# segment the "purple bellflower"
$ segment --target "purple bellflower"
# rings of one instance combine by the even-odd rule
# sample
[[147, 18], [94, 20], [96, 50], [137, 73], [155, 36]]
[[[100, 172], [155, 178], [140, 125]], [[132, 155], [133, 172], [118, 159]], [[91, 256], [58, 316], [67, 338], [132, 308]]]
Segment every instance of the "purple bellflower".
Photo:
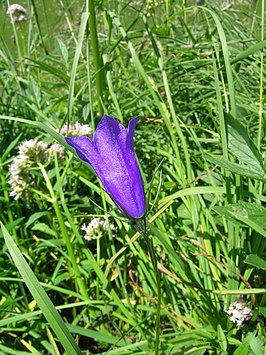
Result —
[[133, 145], [134, 141], [134, 132], [138, 119], [137, 117], [130, 121], [127, 129], [112, 117], [104, 115], [101, 120], [96, 129], [93, 140], [85, 136], [66, 138], [67, 143], [71, 146], [75, 148], [76, 152], [80, 159], [90, 164], [100, 179], [105, 189], [124, 216], [133, 222], [138, 230], [145, 230], [145, 223], [143, 223], [146, 209], [146, 202], [142, 177], [134, 151]]

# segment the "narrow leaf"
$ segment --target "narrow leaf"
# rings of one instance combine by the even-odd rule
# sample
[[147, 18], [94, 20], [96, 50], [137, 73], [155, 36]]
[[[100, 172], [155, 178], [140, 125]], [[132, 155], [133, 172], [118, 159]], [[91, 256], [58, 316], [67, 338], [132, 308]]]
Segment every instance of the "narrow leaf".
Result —
[[218, 341], [220, 345], [222, 350], [225, 351], [227, 350], [227, 340], [224, 332], [220, 324], [218, 324], [217, 329]]
[[239, 61], [241, 61], [246, 58], [247, 58], [256, 52], [261, 50], [262, 49], [266, 46], [266, 40], [263, 40], [251, 46], [245, 50], [243, 51], [234, 58], [231, 62], [231, 64], [233, 64]]
[[66, 326], [47, 294], [42, 287], [31, 269], [27, 263], [19, 249], [3, 224], [1, 222], [1, 227], [4, 238], [9, 251], [14, 262], [26, 284], [52, 329], [53, 329], [58, 338], [68, 354], [76, 354], [81, 355], [81, 351], [77, 346], [72, 336], [68, 330]]
[[252, 254], [250, 255], [248, 255], [244, 262], [247, 264], [254, 266], [261, 269], [266, 270], [266, 261], [262, 258], [256, 255]]
[[259, 311], [266, 319], [266, 307], [259, 307]]
[[[236, 220], [242, 222], [247, 226], [253, 229], [257, 232], [261, 234], [262, 236], [266, 237], [265, 222], [263, 218], [266, 212], [263, 210], [266, 210], [264, 207], [249, 203], [241, 202], [237, 204], [232, 204], [225, 207], [215, 207], [214, 210], [221, 215], [228, 219], [233, 218], [232, 220]], [[258, 208], [259, 212], [264, 211], [261, 215], [254, 213]], [[229, 214], [230, 218], [227, 218]]]
[[264, 174], [263, 161], [262, 157], [257, 148], [252, 140], [249, 136], [247, 128], [242, 125], [239, 121], [235, 119], [229, 114], [225, 113], [225, 117], [227, 126], [229, 148], [233, 155], [235, 156], [242, 162], [253, 170], [257, 170], [260, 174]]
[[124, 338], [120, 339], [112, 335], [108, 334], [102, 332], [84, 328], [79, 326], [73, 325], [68, 325], [68, 329], [72, 332], [76, 334], [79, 334], [85, 337], [93, 338], [94, 339], [98, 341], [96, 342], [104, 342], [108, 344], [112, 344], [118, 346], [123, 346], [131, 344]]
[[27, 222], [26, 221], [25, 227], [27, 228], [37, 220], [43, 216], [47, 215], [48, 214], [50, 213], [47, 211], [40, 211], [42, 212], [37, 212], [31, 215]]
[[32, 228], [32, 230], [40, 231], [48, 235], [50, 235], [54, 237], [58, 236], [57, 235], [56, 231], [50, 228], [47, 224], [43, 223], [39, 223], [35, 224]]
[[221, 167], [241, 176], [245, 176], [251, 178], [261, 181], [266, 182], [266, 175], [262, 170], [260, 171], [253, 169], [250, 167], [225, 160], [221, 159], [221, 157], [216, 156], [218, 157], [211, 156], [208, 154], [209, 155], [205, 155], [206, 161], [207, 160]]

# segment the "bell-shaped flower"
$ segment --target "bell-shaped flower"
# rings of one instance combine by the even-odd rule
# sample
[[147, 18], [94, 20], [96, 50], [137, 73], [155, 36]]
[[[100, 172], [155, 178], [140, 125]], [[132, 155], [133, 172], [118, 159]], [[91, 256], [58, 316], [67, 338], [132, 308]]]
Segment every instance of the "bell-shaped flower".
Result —
[[127, 217], [132, 220], [139, 219], [144, 216], [146, 208], [146, 202], [142, 177], [134, 151], [133, 145], [134, 141], [134, 132], [138, 117], [135, 118], [130, 121], [127, 129], [121, 124], [113, 118], [106, 115], [104, 115], [98, 125], [94, 134], [93, 140], [85, 136], [66, 138], [68, 144], [74, 147], [80, 159], [90, 164], [100, 179], [105, 189], [121, 212]]

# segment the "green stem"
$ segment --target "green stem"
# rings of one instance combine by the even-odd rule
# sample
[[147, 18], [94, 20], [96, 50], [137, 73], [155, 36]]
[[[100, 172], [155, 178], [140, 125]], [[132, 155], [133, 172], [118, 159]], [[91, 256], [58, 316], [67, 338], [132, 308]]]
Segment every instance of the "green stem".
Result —
[[147, 244], [152, 263], [154, 270], [156, 279], [157, 287], [157, 302], [156, 319], [155, 334], [156, 332], [155, 344], [154, 355], [158, 355], [159, 354], [160, 334], [160, 319], [161, 299], [161, 280], [160, 273], [157, 266], [157, 260], [153, 243], [151, 239], [148, 236], [144, 235], [145, 240]]
[[[12, 27], [13, 29], [13, 33], [17, 50], [17, 58], [22, 70], [23, 70], [23, 66], [21, 64], [22, 55], [21, 54], [20, 43], [18, 38], [18, 34], [16, 28], [15, 22], [12, 20], [14, 19], [12, 14], [10, 14], [10, 18]], [[8, 8], [10, 7], [10, 3], [9, 0], [7, 0], [7, 4]]]
[[[65, 167], [62, 174], [60, 178], [60, 185], [61, 187], [63, 183], [69, 168], [72, 162], [74, 156], [72, 153], [66, 163]], [[55, 158], [56, 160], [56, 157]]]
[[51, 201], [57, 217], [62, 235], [64, 239], [65, 244], [67, 248], [68, 253], [73, 269], [77, 282], [79, 289], [83, 297], [88, 298], [88, 294], [86, 288], [86, 287], [82, 279], [81, 275], [76, 259], [73, 247], [72, 246], [70, 238], [66, 227], [64, 221], [61, 211], [59, 207], [58, 201], [55, 194], [49, 178], [47, 173], [43, 165], [42, 164], [38, 164], [43, 175], [48, 189], [51, 197]]
[[[264, 51], [262, 50], [260, 54], [260, 80], [259, 101], [259, 121], [258, 140], [258, 144], [257, 144], [259, 151], [261, 147], [262, 134], [263, 128], [263, 109], [264, 83], [264, 55]], [[264, 0], [263, 0], [261, 6], [261, 41], [265, 40], [264, 39], [264, 25], [265, 17], [264, 13], [265, 11], [265, 7]]]
[[93, 58], [94, 63], [95, 67], [95, 72], [96, 84], [97, 96], [98, 108], [100, 116], [104, 115], [104, 111], [102, 102], [103, 92], [105, 84], [105, 79], [103, 69], [103, 61], [99, 51], [99, 48], [97, 32], [96, 17], [95, 12], [94, 1], [92, 0], [88, 0], [89, 18], [89, 25], [90, 33]]

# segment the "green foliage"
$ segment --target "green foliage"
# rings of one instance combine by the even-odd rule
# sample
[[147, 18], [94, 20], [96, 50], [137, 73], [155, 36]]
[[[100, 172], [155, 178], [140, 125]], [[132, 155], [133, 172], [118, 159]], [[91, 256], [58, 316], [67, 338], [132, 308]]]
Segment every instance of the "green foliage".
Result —
[[[0, 216], [2, 228], [0, 235], [0, 331], [0, 352], [4, 354], [135, 354], [151, 354], [155, 348], [157, 304], [160, 312], [160, 354], [262, 354], [265, 350], [266, 286], [265, 281], [266, 229], [265, 184], [266, 180], [265, 147], [265, 103], [264, 96], [265, 72], [264, 5], [263, 1], [169, 1], [110, 1], [77, 3], [64, 0], [52, 3], [33, 1], [27, 2], [27, 22], [11, 24], [4, 7], [0, 8], [0, 114]], [[148, 249], [145, 241], [120, 214], [88, 165], [79, 161], [62, 136], [75, 132], [77, 122], [95, 129], [102, 110], [127, 125], [130, 118], [140, 116], [135, 138], [135, 149], [142, 169], [146, 190], [151, 192], [146, 234], [155, 247]], [[234, 324], [226, 312], [234, 301], [252, 311], [252, 316], [246, 317], [241, 325]], [[161, 298], [158, 292], [154, 258], [150, 259], [151, 250], [156, 256], [161, 279]], [[26, 160], [21, 150], [25, 141], [31, 141], [31, 155]], [[37, 154], [37, 144], [46, 148], [44, 155]]]

